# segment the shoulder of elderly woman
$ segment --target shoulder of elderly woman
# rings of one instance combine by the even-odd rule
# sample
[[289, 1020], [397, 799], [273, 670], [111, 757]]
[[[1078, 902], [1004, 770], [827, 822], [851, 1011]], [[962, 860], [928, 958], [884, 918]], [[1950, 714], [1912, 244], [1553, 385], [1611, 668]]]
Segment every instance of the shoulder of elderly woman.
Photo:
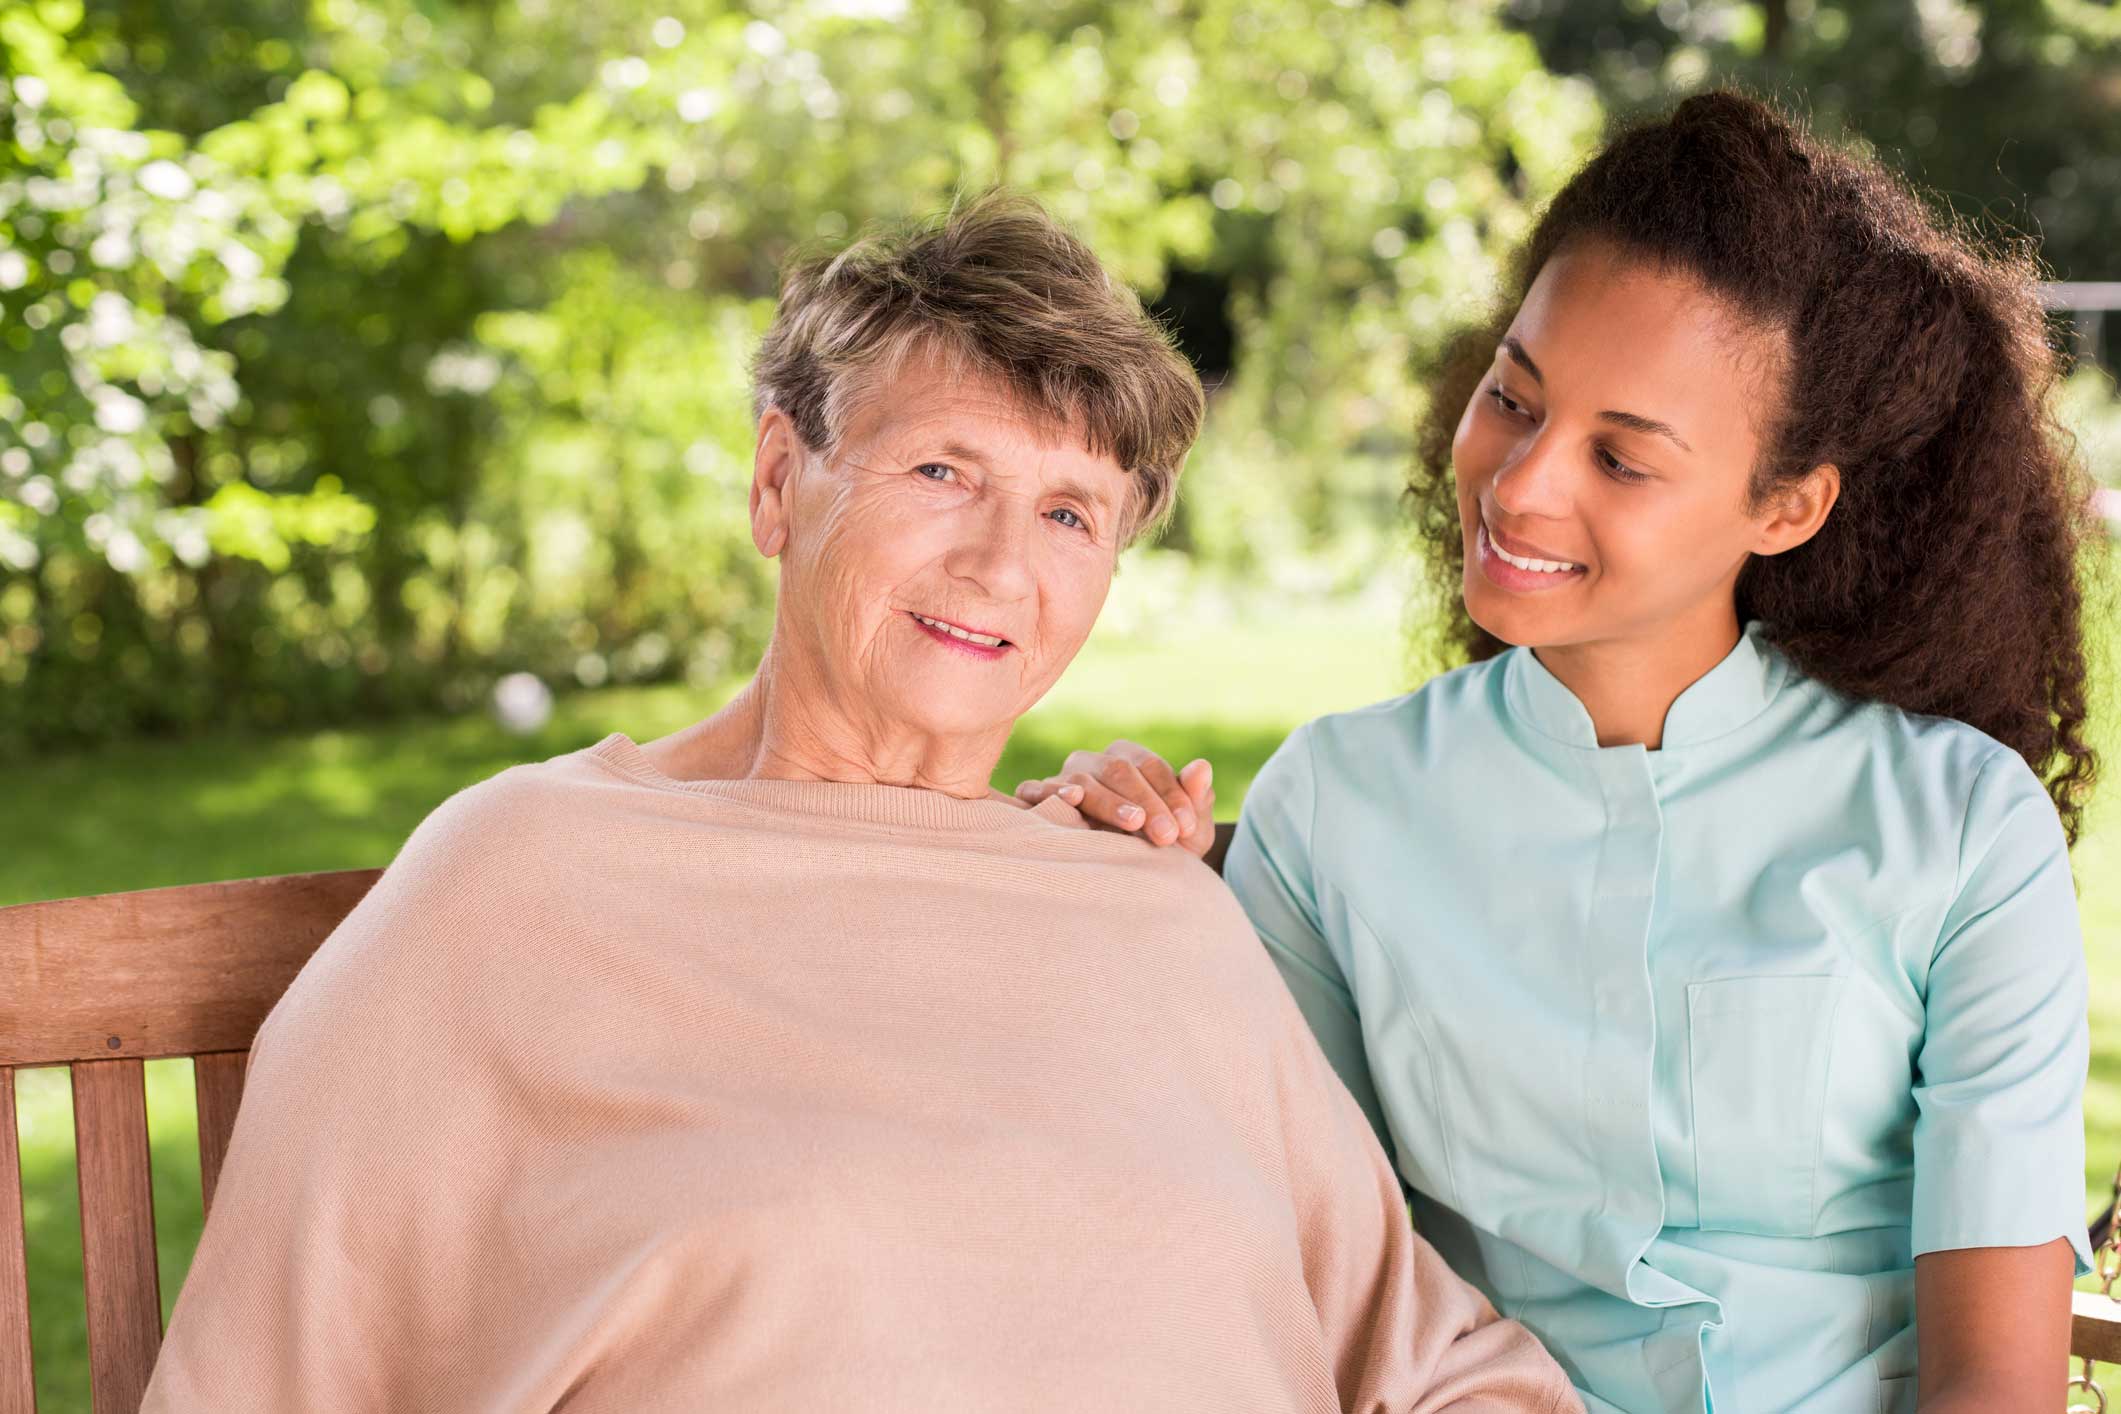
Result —
[[580, 805], [575, 788], [555, 775], [549, 762], [515, 766], [459, 791], [436, 806], [408, 838], [376, 886], [385, 901], [415, 896], [436, 907], [461, 910], [521, 903], [525, 891], [551, 879], [553, 865], [582, 850]]
[[496, 955], [496, 940], [518, 932], [563, 890], [580, 886], [567, 878], [570, 791], [540, 764], [513, 767], [446, 798], [416, 827], [371, 890], [320, 945], [266, 1019], [259, 1038], [301, 1019], [313, 1023], [380, 1008], [421, 992], [445, 993], [477, 982], [478, 974], [510, 960]]

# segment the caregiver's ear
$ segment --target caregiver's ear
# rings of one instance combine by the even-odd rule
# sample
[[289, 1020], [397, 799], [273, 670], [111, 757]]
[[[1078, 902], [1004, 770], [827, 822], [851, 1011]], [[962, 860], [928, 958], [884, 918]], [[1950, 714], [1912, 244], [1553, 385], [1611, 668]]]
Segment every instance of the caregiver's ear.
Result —
[[1826, 463], [1816, 467], [1802, 479], [1778, 492], [1771, 502], [1772, 512], [1762, 525], [1752, 553], [1764, 555], [1778, 554], [1804, 544], [1817, 534], [1838, 499], [1840, 475], [1837, 465]]
[[786, 511], [788, 486], [801, 461], [801, 441], [791, 421], [782, 409], [770, 406], [762, 413], [758, 429], [749, 502], [753, 540], [760, 553], [769, 558], [777, 556], [786, 546], [788, 535]]

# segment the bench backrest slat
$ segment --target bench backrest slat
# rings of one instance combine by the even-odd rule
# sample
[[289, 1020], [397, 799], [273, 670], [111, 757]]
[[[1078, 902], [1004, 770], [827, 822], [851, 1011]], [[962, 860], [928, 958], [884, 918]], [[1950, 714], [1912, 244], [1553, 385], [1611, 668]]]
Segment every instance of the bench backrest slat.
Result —
[[194, 1079], [200, 1159], [202, 1207], [210, 1213], [218, 1179], [231, 1136], [243, 1089], [248, 1052], [217, 1052], [194, 1057]]
[[71, 1068], [83, 1245], [83, 1271], [89, 1334], [93, 1414], [134, 1414], [141, 1402], [162, 1334], [146, 1120], [143, 1061], [131, 1058], [76, 1063]]
[[34, 1414], [35, 1401], [29, 1317], [22, 1189], [12, 1067], [0, 1066], [0, 1414]]

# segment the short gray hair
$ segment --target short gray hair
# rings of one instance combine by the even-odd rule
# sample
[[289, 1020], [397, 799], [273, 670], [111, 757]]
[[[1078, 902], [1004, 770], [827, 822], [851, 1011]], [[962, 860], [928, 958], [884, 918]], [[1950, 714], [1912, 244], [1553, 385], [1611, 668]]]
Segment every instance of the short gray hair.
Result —
[[829, 451], [837, 445], [852, 407], [915, 352], [937, 355], [1000, 383], [1029, 413], [1056, 426], [1081, 425], [1090, 451], [1112, 457], [1133, 479], [1126, 539], [1162, 525], [1175, 503], [1177, 477], [1200, 428], [1205, 405], [1200, 380], [1167, 333], [1085, 245], [1029, 198], [997, 188], [919, 225], [868, 234], [837, 253], [800, 258], [786, 269], [775, 317], [754, 360], [754, 416], [778, 406], [810, 448]]

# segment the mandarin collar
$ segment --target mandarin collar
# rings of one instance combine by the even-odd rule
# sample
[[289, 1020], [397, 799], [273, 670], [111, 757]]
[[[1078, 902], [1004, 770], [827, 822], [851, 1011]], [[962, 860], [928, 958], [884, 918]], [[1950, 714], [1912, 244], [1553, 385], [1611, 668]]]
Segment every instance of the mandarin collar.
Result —
[[[1767, 626], [1758, 620], [1748, 623], [1734, 648], [1711, 670], [1686, 688], [1667, 712], [1661, 744], [1663, 749], [1684, 748], [1714, 739], [1741, 727], [1764, 711], [1786, 681], [1790, 670], [1786, 660], [1766, 639]], [[1578, 698], [1527, 647], [1518, 646], [1504, 654], [1504, 696], [1510, 713], [1543, 735], [1568, 746], [1598, 750], [1594, 722]]]

